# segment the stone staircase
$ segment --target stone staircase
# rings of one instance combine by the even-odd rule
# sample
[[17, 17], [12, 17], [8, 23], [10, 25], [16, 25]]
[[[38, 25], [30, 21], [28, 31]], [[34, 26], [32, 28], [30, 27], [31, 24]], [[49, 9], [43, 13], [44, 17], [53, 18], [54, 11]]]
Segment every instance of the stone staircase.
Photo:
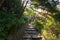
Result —
[[41, 36], [34, 27], [30, 24], [29, 23], [29, 27], [27, 27], [24, 33], [23, 38], [27, 38], [25, 39], [29, 38], [29, 39], [33, 38], [38, 39], [36, 38], [40, 39], [39, 38], [41, 39]]

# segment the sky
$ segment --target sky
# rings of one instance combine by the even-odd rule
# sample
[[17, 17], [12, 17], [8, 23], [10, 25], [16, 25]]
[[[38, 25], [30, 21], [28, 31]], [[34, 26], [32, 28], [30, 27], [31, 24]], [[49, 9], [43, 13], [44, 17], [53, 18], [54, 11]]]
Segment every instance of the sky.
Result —
[[30, 0], [22, 0], [23, 1], [25, 1], [24, 5], [25, 5], [27, 1], [28, 1], [27, 6], [30, 6], [31, 2]]

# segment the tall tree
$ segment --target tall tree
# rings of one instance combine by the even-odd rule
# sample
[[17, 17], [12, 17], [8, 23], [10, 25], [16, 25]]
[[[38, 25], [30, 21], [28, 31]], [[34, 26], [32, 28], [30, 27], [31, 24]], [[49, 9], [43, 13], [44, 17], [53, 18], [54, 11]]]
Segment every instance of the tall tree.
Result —
[[21, 26], [20, 24], [22, 24], [26, 22], [27, 18], [23, 16], [21, 19], [21, 15], [22, 16], [25, 9], [28, 1], [27, 0], [25, 7], [24, 4], [25, 0], [23, 3], [22, 0], [0, 0], [0, 40], [7, 40], [8, 34], [9, 36], [10, 31], [13, 31], [15, 27], [16, 28], [17, 28]]

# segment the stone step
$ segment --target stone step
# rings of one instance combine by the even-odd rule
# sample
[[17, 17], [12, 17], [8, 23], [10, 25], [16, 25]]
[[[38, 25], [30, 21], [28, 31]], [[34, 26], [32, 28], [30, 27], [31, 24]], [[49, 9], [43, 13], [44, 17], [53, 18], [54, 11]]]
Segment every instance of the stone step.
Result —
[[30, 23], [28, 28], [26, 28], [23, 38], [40, 38], [41, 36], [40, 35], [34, 27], [33, 28], [31, 24]]
[[38, 34], [26, 34], [25, 33], [24, 38], [39, 38], [42, 37]]
[[29, 28], [35, 28], [31, 26], [32, 27], [26, 27]]
[[25, 31], [25, 33], [29, 33], [34, 34], [38, 32], [36, 31]]
[[36, 29], [32, 28], [27, 28], [26, 31], [28, 30], [29, 31], [36, 31]]

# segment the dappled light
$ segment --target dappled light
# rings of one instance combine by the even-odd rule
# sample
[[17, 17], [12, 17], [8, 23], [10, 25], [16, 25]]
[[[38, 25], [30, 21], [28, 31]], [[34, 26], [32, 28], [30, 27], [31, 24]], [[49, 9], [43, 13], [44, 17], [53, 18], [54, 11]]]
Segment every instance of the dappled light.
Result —
[[60, 0], [0, 0], [0, 40], [60, 40]]

